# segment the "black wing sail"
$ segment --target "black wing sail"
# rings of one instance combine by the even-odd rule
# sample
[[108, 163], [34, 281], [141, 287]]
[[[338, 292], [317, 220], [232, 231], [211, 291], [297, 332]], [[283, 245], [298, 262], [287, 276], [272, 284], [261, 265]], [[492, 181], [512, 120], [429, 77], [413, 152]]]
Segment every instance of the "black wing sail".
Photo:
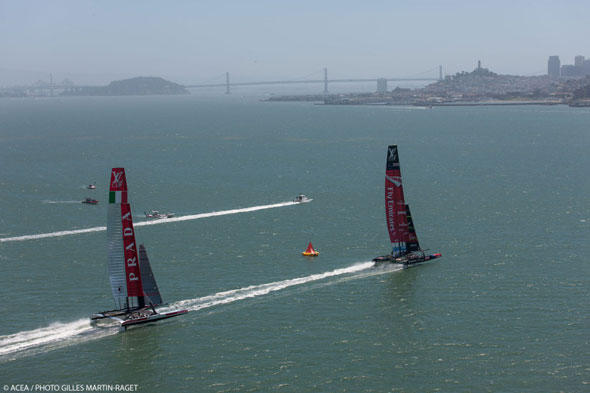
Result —
[[406, 204], [406, 216], [408, 225], [409, 239], [406, 245], [408, 252], [419, 251], [421, 250], [419, 244], [412, 218], [410, 211], [409, 205]]
[[154, 306], [163, 304], [161, 296], [156, 282], [150, 265], [146, 250], [142, 243], [139, 247], [139, 263], [142, 283], [145, 300], [145, 305], [153, 304]]

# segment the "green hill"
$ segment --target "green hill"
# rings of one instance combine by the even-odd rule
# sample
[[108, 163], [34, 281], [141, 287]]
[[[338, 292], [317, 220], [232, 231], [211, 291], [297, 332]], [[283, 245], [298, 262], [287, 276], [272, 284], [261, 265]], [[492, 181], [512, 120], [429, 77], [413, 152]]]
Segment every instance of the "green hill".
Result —
[[159, 77], [138, 77], [129, 79], [111, 82], [108, 86], [92, 87], [83, 87], [79, 88], [73, 87], [65, 90], [61, 95], [68, 96], [116, 96], [139, 95], [175, 95], [190, 94], [188, 90], [181, 85], [171, 82]]

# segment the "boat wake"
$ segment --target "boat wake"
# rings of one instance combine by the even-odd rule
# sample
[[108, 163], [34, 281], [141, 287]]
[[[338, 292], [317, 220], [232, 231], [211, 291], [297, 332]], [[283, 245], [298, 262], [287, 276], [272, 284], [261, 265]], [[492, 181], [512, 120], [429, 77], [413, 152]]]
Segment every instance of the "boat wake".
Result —
[[265, 295], [291, 287], [329, 278], [349, 274], [360, 272], [374, 266], [374, 262], [363, 262], [344, 268], [338, 269], [331, 271], [298, 278], [245, 287], [243, 288], [217, 293], [213, 295], [176, 302], [168, 306], [172, 309], [186, 309], [190, 311], [195, 311], [216, 306]]
[[[91, 326], [89, 319], [82, 319], [69, 323], [54, 323], [48, 326], [32, 330], [19, 332], [14, 334], [0, 336], [0, 363], [14, 360], [21, 357], [30, 356], [116, 334], [119, 332], [118, 327], [108, 328], [99, 328]], [[360, 262], [347, 267], [303, 277], [250, 286], [242, 288], [226, 291], [203, 297], [179, 301], [169, 305], [166, 309], [181, 308], [196, 311], [266, 295], [289, 288], [332, 278], [339, 278], [322, 283], [326, 285], [334, 284], [344, 281], [359, 279], [370, 276], [384, 274], [400, 270], [402, 268], [394, 265], [372, 269], [374, 262]]]
[[[154, 225], [176, 222], [186, 221], [219, 216], [234, 214], [251, 212], [255, 211], [275, 208], [289, 206], [299, 204], [295, 202], [290, 201], [280, 203], [228, 210], [174, 217], [148, 221], [143, 221], [134, 223], [134, 227]], [[5, 242], [23, 241], [66, 236], [86, 233], [104, 231], [106, 230], [106, 226], [95, 227], [82, 229], [68, 230], [46, 233], [0, 238], [0, 243]], [[76, 201], [76, 203], [80, 203], [80, 201]]]
[[80, 320], [68, 323], [55, 322], [48, 326], [28, 331], [24, 331], [10, 335], [0, 336], [0, 363], [17, 359], [21, 357], [34, 355], [40, 353], [44, 353], [53, 350], [113, 334], [119, 330], [115, 329], [98, 329], [91, 326], [89, 319], [85, 318]]
[[61, 201], [49, 200], [43, 200], [42, 202], [46, 204], [78, 204], [82, 202], [79, 200], [65, 200]]

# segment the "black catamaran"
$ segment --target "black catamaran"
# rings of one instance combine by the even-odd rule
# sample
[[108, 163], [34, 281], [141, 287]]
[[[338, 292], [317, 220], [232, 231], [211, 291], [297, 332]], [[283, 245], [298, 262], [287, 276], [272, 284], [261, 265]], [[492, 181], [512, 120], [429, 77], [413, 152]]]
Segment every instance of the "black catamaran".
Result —
[[151, 268], [145, 247], [140, 244], [138, 256], [130, 207], [127, 197], [127, 186], [124, 168], [113, 168], [111, 176], [107, 223], [108, 253], [108, 269], [112, 292], [116, 306], [115, 310], [101, 312], [91, 315], [91, 321], [96, 324], [101, 320], [115, 320], [125, 330], [128, 326], [141, 324], [185, 314], [188, 310], [178, 310], [163, 312], [157, 312], [156, 307], [163, 304], [162, 299]]
[[435, 259], [443, 256], [439, 253], [431, 254], [427, 254], [420, 247], [411, 216], [409, 205], [405, 204], [401, 175], [397, 145], [390, 145], [388, 149], [386, 165], [385, 186], [385, 206], [388, 230], [392, 246], [392, 250], [391, 254], [377, 257], [372, 260], [377, 263], [382, 263], [386, 262], [391, 263], [401, 264], [405, 267], [411, 266]]

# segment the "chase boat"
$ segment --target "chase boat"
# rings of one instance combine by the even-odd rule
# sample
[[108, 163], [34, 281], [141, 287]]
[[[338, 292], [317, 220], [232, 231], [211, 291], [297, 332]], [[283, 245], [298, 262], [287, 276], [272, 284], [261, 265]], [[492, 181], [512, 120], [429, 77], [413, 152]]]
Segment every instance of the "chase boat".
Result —
[[303, 194], [299, 194], [298, 197], [297, 195], [293, 201], [293, 202], [298, 203], [305, 203], [310, 202], [314, 199], [307, 197], [307, 196]]
[[176, 214], [174, 213], [160, 213], [160, 212], [156, 210], [152, 210], [149, 212], [145, 212], [145, 214], [146, 218], [157, 219], [170, 218], [174, 216]]

